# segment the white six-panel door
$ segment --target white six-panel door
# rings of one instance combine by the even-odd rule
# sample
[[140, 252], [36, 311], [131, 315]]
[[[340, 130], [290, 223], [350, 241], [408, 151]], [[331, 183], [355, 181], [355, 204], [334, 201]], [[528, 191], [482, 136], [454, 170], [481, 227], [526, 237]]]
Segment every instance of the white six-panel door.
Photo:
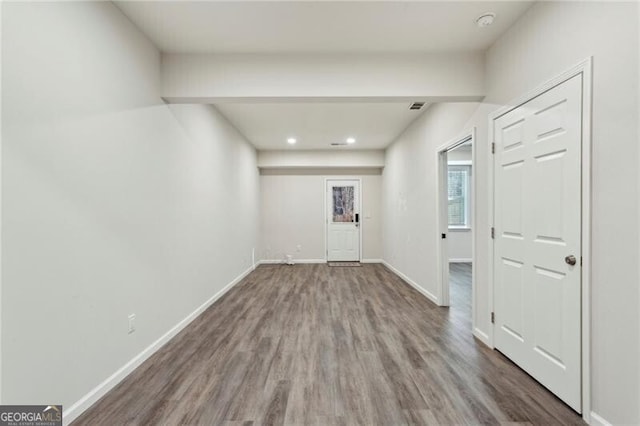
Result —
[[577, 75], [495, 120], [494, 125], [495, 151], [494, 221], [495, 231], [494, 262], [495, 346], [575, 410], [581, 412], [581, 159], [582, 75]]
[[327, 261], [360, 261], [360, 255], [360, 180], [355, 179], [351, 180], [327, 180], [327, 243]]

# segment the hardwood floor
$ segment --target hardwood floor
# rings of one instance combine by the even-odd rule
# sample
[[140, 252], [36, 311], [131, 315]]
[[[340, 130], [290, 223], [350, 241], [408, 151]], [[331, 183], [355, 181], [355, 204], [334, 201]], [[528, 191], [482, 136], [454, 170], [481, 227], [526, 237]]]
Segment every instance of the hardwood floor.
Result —
[[582, 424], [581, 418], [503, 356], [478, 342], [471, 335], [469, 307], [470, 294], [460, 286], [451, 290], [452, 305], [450, 309], [437, 307], [381, 265], [333, 268], [323, 264], [290, 266], [263, 265], [245, 279], [72, 424], [77, 425], [164, 424], [227, 425], [290, 424], [340, 425], [471, 424]]

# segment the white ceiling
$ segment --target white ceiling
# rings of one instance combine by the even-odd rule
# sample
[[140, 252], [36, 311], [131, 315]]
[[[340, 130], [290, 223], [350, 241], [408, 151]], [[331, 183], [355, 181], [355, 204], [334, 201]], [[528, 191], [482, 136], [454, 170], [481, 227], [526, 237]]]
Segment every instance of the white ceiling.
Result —
[[[261, 104], [221, 104], [216, 106], [257, 148], [263, 150], [282, 149], [384, 149], [416, 118], [426, 109], [426, 105], [419, 111], [408, 110], [409, 103], [295, 103]], [[333, 147], [329, 145], [334, 142], [345, 142], [348, 137], [356, 137], [356, 143], [347, 147]], [[286, 140], [290, 137], [297, 138], [297, 143], [293, 146], [288, 145]]]
[[[181, 53], [249, 53], [382, 52], [432, 52], [485, 50], [531, 5], [532, 1], [302, 1], [295, 2], [271, 1], [116, 1], [117, 6], [164, 52]], [[481, 14], [488, 11], [496, 12], [496, 22], [489, 28], [478, 28], [474, 21]]]
[[[532, 5], [533, 1], [296, 1], [182, 1], [117, 1], [116, 5], [148, 36], [161, 51], [169, 53], [387, 53], [484, 51]], [[357, 138], [356, 145], [332, 149], [385, 149], [423, 111], [408, 111], [408, 102], [345, 104], [326, 103], [226, 104], [216, 106], [258, 149], [331, 149], [330, 143], [344, 140], [350, 136]], [[490, 28], [477, 28], [474, 19], [488, 10], [497, 14], [496, 21]], [[286, 139], [292, 136], [299, 140], [293, 148], [286, 144]]]

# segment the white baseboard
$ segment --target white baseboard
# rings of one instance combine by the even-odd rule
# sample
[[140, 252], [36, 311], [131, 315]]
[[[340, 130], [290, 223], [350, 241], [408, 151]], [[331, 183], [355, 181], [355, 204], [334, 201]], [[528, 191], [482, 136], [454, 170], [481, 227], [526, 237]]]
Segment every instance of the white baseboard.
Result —
[[449, 263], [472, 263], [472, 258], [450, 258], [449, 261]]
[[285, 262], [286, 261], [279, 259], [281, 260], [268, 259], [265, 259], [258, 261], [258, 265], [267, 264], [284, 264]]
[[149, 346], [75, 403], [63, 411], [63, 423], [67, 425], [77, 418], [86, 410], [117, 385], [146, 360], [181, 331], [210, 306], [244, 278], [253, 271], [254, 267], [253, 265], [237, 277], [214, 295]]
[[493, 347], [491, 343], [488, 335], [476, 327], [475, 327], [472, 332], [474, 336], [484, 344], [490, 348], [493, 349]]
[[404, 274], [394, 267], [387, 262], [383, 260], [383, 265], [406, 282], [431, 301], [437, 305], [439, 305], [438, 298], [430, 292], [426, 290], [419, 285]]
[[[323, 259], [293, 259], [294, 264], [316, 264], [327, 263], [327, 260]], [[286, 261], [282, 259], [265, 259], [259, 261], [258, 264], [286, 264]], [[362, 259], [359, 263], [368, 264], [379, 264], [383, 263], [383, 259]]]
[[612, 424], [604, 419], [604, 418], [592, 411], [590, 413], [589, 425], [594, 426], [612, 426]]
[[[325, 263], [328, 262], [324, 259], [295, 259], [294, 257], [293, 262], [295, 264], [318, 264]], [[282, 259], [264, 259], [259, 261], [259, 264], [286, 264], [286, 261]]]

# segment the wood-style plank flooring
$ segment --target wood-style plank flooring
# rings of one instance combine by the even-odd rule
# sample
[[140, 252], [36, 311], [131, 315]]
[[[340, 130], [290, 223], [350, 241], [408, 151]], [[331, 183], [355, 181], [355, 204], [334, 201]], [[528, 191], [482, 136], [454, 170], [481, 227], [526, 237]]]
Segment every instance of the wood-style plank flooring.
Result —
[[473, 338], [470, 331], [470, 284], [464, 284], [465, 267], [452, 267], [451, 308], [439, 308], [381, 265], [364, 265], [360, 267], [331, 267], [320, 265], [263, 265], [229, 292], [78, 419], [73, 425], [122, 424], [153, 425], [260, 425], [264, 424], [317, 425], [492, 424], [582, 424], [581, 418], [498, 352], [490, 350]]
[[471, 263], [450, 263], [449, 271], [450, 293], [450, 309], [462, 321], [467, 320], [469, 324], [471, 320], [472, 300], [471, 294], [472, 276], [472, 267]]

